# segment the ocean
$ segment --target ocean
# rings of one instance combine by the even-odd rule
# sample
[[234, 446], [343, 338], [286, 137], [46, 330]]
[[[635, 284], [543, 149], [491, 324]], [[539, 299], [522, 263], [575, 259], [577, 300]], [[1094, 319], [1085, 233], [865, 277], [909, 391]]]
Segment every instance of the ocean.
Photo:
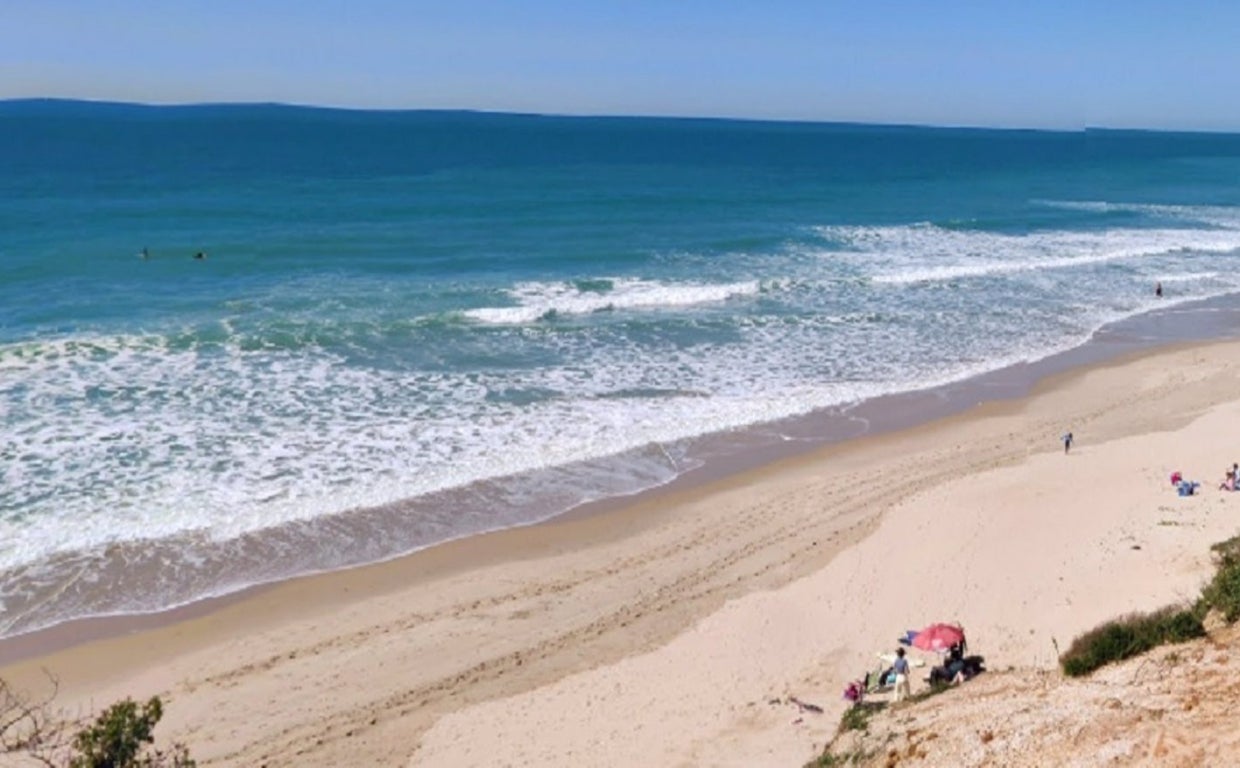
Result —
[[1240, 293], [1240, 135], [1101, 131], [1049, 132], [714, 120], [558, 117], [450, 112], [366, 112], [264, 105], [161, 107], [50, 101], [0, 101], [0, 638], [84, 617], [150, 612], [292, 576], [387, 559], [450, 539], [544, 520], [588, 503], [658, 488], [702, 467], [705, 442], [734, 434], [743, 448], [810, 438], [786, 425], [822, 412], [842, 413], [883, 396], [928, 389], [1074, 350], [1117, 322]]

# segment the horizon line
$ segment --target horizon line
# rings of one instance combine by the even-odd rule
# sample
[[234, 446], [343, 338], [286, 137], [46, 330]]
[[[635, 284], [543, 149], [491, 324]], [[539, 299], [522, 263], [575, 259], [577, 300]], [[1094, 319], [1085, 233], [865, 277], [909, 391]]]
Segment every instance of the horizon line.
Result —
[[24, 104], [71, 105], [145, 109], [266, 108], [368, 114], [407, 114], [416, 113], [463, 114], [561, 119], [661, 120], [695, 122], [729, 122], [837, 126], [868, 126], [890, 128], [1026, 132], [1068, 134], [1094, 131], [1178, 134], [1239, 135], [1240, 131], [1201, 128], [1195, 129], [1177, 128], [1119, 127], [1085, 124], [1078, 127], [1051, 128], [1043, 127], [1001, 126], [966, 123], [921, 123], [909, 121], [877, 121], [727, 116], [552, 112], [497, 110], [481, 108], [366, 107], [275, 101], [225, 101], [149, 102], [55, 96], [39, 97], [0, 97], [0, 107]]

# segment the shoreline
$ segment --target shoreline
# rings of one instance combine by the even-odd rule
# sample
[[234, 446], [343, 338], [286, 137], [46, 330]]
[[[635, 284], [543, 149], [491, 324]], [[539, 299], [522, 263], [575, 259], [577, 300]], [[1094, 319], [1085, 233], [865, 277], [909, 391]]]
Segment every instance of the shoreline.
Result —
[[676, 475], [669, 482], [628, 494], [616, 495], [578, 504], [547, 519], [461, 536], [376, 560], [322, 569], [257, 583], [232, 591], [153, 611], [81, 617], [0, 639], [0, 666], [99, 640], [167, 626], [205, 616], [239, 601], [245, 601], [282, 584], [373, 567], [412, 557], [441, 558], [425, 554], [445, 546], [454, 551], [463, 547], [461, 542], [527, 528], [537, 529], [560, 522], [608, 514], [698, 489], [790, 460], [807, 459], [827, 447], [916, 428], [964, 413], [977, 405], [1025, 398], [1058, 376], [1185, 344], [1208, 343], [1240, 334], [1240, 293], [1189, 303], [1132, 317], [1101, 329], [1083, 345], [1028, 363], [1020, 363], [935, 387], [886, 395], [849, 406], [832, 408], [730, 432], [695, 437], [702, 465]]
[[[179, 623], [108, 637], [4, 666], [0, 675], [18, 687], [39, 687], [50, 669], [69, 708], [158, 694], [166, 699], [161, 739], [183, 739], [202, 765], [471, 764], [498, 753], [527, 764], [579, 764], [607, 756], [635, 764], [799, 764], [833, 732], [839, 689], [902, 629], [946, 618], [964, 619], [974, 648], [996, 664], [1043, 668], [1054, 664], [1050, 646], [1114, 614], [1143, 608], [1196, 587], [1216, 533], [1235, 530], [1237, 498], [1208, 493], [1184, 505], [1165, 486], [1168, 465], [1211, 485], [1207, 470], [1233, 458], [1226, 428], [1240, 413], [1234, 382], [1240, 367], [1240, 340], [1173, 345], [1047, 376], [1026, 397], [986, 402], [917, 427], [859, 438], [635, 502], [617, 510], [464, 539], [385, 563], [283, 582]], [[825, 704], [826, 715], [792, 727], [785, 711], [767, 703], [790, 695]], [[1079, 441], [1066, 460], [1057, 441], [1068, 420]], [[1188, 527], [1162, 527], [1159, 520], [1182, 515]], [[1124, 547], [1139, 534], [1139, 556]]]

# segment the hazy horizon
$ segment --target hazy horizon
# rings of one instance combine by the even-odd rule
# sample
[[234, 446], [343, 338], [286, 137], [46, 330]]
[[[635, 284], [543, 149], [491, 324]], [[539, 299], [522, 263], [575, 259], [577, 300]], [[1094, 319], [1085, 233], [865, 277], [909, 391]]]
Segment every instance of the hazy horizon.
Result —
[[462, 108], [385, 107], [364, 107], [272, 101], [149, 102], [45, 96], [0, 98], [0, 106], [36, 103], [146, 109], [243, 108], [261, 107], [367, 113], [411, 114], [415, 113], [468, 114], [525, 117], [585, 119], [714, 121], [817, 125], [864, 126], [919, 129], [944, 129], [1047, 132], [1052, 133], [1073, 133], [1096, 131], [1238, 135], [1240, 130], [1218, 129], [1119, 127], [1104, 125], [1088, 125], [1065, 127], [992, 126], [961, 123], [937, 123], [860, 121], [854, 120], [763, 118], [725, 115], [685, 115], [607, 114], [559, 112], [531, 112]]
[[492, 0], [467, 0], [449, 5], [389, 0], [258, 0], [238, 8], [200, 1], [157, 6], [135, 0], [84, 0], [70, 8], [29, 0], [10, 0], [0, 32], [0, 99], [55, 98], [149, 104], [274, 103], [354, 109], [424, 109], [559, 115], [676, 117], [1067, 130], [1095, 126], [1118, 129], [1240, 131], [1240, 105], [1222, 95], [1240, 90], [1240, 60], [1229, 31], [1240, 27], [1240, 7], [1188, 0], [1173, 7], [1150, 0], [1134, 0], [1121, 10], [1102, 2], [1051, 2], [1001, 8], [961, 2], [928, 5], [902, 0], [866, 4], [778, 2], [765, 4], [633, 1], [621, 7], [542, 0], [515, 5]]

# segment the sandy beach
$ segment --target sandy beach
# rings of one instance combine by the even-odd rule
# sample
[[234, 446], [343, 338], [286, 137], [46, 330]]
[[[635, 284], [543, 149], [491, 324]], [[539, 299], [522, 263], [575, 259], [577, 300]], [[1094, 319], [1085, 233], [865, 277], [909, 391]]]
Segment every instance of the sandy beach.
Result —
[[[1021, 400], [980, 404], [962, 414], [899, 432], [859, 439], [689, 489], [656, 495], [619, 510], [458, 541], [388, 563], [282, 583], [151, 629], [130, 623], [124, 632], [11, 663], [0, 674], [19, 686], [41, 686], [44, 668], [60, 678], [60, 703], [75, 711], [128, 697], [164, 696], [166, 713], [158, 739], [184, 741], [201, 765], [799, 766], [816, 754], [838, 723], [843, 685], [873, 664], [904, 630], [941, 620], [960, 621], [991, 668], [1050, 669], [1074, 636], [1113, 616], [1191, 597], [1210, 571], [1209, 545], [1240, 530], [1240, 497], [1215, 490], [1225, 468], [1240, 457], [1232, 426], [1240, 419], [1240, 342], [1173, 347], [1055, 376]], [[1167, 479], [1174, 469], [1203, 484], [1199, 496], [1177, 498]], [[800, 714], [789, 696], [821, 705], [823, 714]], [[1070, 428], [1077, 441], [1066, 456], [1058, 437]]]

